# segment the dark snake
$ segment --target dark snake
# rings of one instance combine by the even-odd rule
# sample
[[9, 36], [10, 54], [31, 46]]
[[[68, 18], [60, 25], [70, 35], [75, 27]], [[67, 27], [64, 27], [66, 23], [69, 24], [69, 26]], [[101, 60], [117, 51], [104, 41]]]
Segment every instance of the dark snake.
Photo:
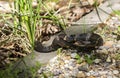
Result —
[[[69, 35], [64, 32], [61, 32], [50, 37], [51, 38], [47, 41], [42, 43], [38, 41], [35, 41], [35, 45], [34, 49], [39, 52], [49, 52], [57, 50], [59, 48], [61, 48], [70, 49], [68, 48], [72, 49], [83, 50], [87, 49], [86, 50], [90, 49], [94, 49], [98, 48], [98, 47], [103, 45], [103, 40], [101, 36], [100, 35], [90, 31], [88, 31], [85, 33], [81, 32], [83, 33]], [[91, 28], [90, 30], [92, 30]]]

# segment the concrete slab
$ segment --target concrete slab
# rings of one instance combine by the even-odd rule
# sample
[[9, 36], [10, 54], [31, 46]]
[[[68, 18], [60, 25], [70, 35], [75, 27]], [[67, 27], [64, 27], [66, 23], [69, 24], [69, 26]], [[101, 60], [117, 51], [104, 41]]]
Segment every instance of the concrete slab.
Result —
[[[113, 12], [113, 10], [120, 10], [120, 0], [105, 0], [105, 2], [98, 7], [98, 11], [101, 19], [104, 22], [108, 18], [110, 13]], [[101, 23], [101, 22], [96, 12], [96, 10], [93, 11], [85, 16], [83, 17], [78, 21], [76, 23], [82, 23], [85, 22], [85, 25], [86, 23], [88, 24], [89, 23], [90, 24], [91, 23], [92, 24], [94, 22], [94, 23], [96, 22], [96, 23]], [[107, 12], [106, 14], [105, 12]], [[101, 11], [104, 10], [104, 11]], [[111, 9], [111, 8], [113, 8]], [[101, 10], [101, 9], [103, 9]], [[112, 10], [112, 9], [114, 9]], [[104, 11], [106, 11], [104, 12]], [[100, 9], [99, 8], [100, 8]], [[108, 14], [107, 13], [108, 13]]]

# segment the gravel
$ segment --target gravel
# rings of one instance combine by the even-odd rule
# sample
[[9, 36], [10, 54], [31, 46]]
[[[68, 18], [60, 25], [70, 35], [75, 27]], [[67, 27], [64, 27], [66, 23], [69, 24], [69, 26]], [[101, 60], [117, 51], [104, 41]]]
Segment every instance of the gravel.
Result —
[[[100, 62], [99, 63], [97, 61], [97, 64], [95, 63], [91, 65], [90, 65], [85, 62], [83, 62], [79, 64], [74, 57], [70, 57], [67, 54], [67, 57], [64, 53], [64, 57], [63, 54], [60, 54], [58, 55], [49, 61], [49, 62], [45, 67], [41, 67], [38, 72], [39, 76], [40, 75], [44, 72], [46, 74], [47, 74], [48, 78], [50, 77], [51, 78], [51, 77], [56, 78], [85, 78], [93, 76], [93, 77], [98, 78], [103, 78], [101, 77], [106, 78], [119, 78], [119, 74], [120, 74], [119, 70], [116, 68], [115, 64], [111, 63], [107, 63], [107, 62], [102, 63], [102, 60], [100, 61], [99, 60], [101, 59], [96, 59], [93, 61], [98, 60]], [[66, 59], [68, 56], [69, 58], [70, 59]], [[52, 75], [52, 76], [49, 74], [48, 73], [51, 73]], [[75, 54], [74, 52], [73, 55]], [[60, 57], [61, 55], [62, 57]]]

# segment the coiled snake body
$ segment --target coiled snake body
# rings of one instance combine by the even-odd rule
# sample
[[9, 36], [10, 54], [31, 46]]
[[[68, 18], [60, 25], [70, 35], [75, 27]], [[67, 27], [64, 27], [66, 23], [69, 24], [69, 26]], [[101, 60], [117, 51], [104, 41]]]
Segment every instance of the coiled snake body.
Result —
[[[56, 50], [61, 47], [64, 48], [70, 48], [79, 50], [80, 49], [86, 49], [90, 48], [88, 49], [93, 49], [97, 48], [102, 45], [103, 45], [103, 40], [101, 36], [97, 34], [90, 31], [89, 32], [76, 34], [71, 34], [69, 35], [64, 32], [61, 32], [50, 37], [51, 38], [47, 41], [42, 43], [37, 41], [35, 41], [35, 50], [39, 52], [48, 52]], [[92, 30], [91, 28], [90, 30]]]

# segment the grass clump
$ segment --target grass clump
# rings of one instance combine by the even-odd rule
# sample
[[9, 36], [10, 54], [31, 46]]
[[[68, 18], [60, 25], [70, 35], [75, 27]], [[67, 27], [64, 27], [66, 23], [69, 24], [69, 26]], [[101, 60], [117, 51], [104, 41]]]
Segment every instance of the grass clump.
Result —
[[22, 30], [26, 32], [28, 38], [32, 48], [33, 50], [34, 48], [35, 32], [36, 28], [37, 18], [38, 20], [40, 15], [38, 14], [40, 13], [39, 11], [41, 4], [41, 0], [38, 1], [39, 7], [38, 5], [36, 11], [37, 11], [34, 15], [34, 8], [32, 6], [32, 2], [34, 1], [30, 0], [15, 0], [14, 3], [15, 10], [13, 11], [14, 13], [13, 12], [14, 22], [14, 27], [18, 29]]

